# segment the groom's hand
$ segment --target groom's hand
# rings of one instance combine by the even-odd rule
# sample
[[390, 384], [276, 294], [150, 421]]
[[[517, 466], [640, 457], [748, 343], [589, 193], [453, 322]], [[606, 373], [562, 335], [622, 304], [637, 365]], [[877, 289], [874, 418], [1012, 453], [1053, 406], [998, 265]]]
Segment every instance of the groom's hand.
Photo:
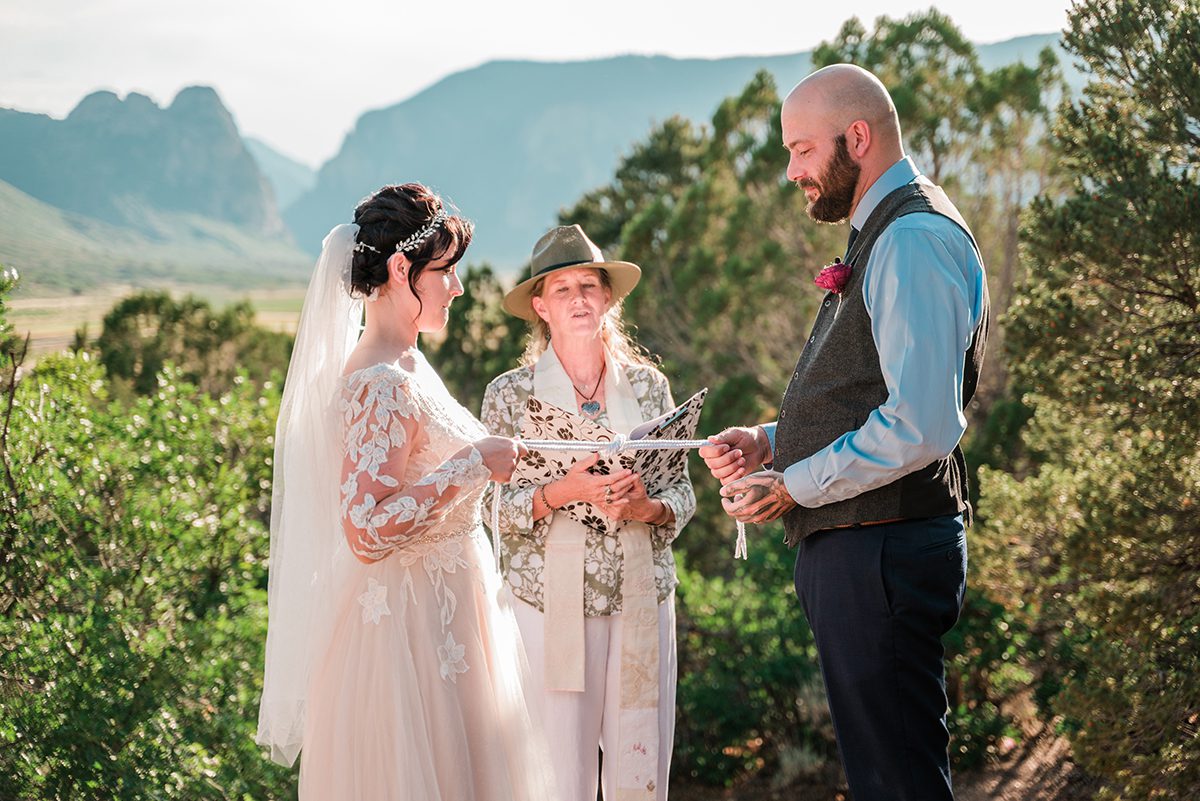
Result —
[[740, 522], [760, 524], [775, 520], [798, 504], [785, 487], [783, 474], [776, 471], [761, 471], [724, 485], [721, 490], [723, 510]]
[[728, 428], [707, 440], [712, 444], [700, 448], [698, 452], [705, 462], [710, 471], [723, 485], [741, 478], [760, 469], [763, 464], [770, 460], [770, 442], [761, 426]]

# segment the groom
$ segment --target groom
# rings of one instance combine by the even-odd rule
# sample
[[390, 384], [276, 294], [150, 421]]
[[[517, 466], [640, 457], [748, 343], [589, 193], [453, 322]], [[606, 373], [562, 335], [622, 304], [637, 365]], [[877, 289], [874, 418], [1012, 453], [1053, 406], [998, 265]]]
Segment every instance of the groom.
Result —
[[809, 217], [821, 223], [852, 223], [844, 263], [823, 272], [817, 283], [829, 289], [782, 400], [777, 424], [724, 430], [699, 452], [722, 487], [724, 509], [740, 521], [761, 523], [783, 516], [787, 545], [798, 548], [794, 583], [814, 635], [845, 773], [855, 801], [934, 801], [953, 798], [949, 768], [942, 636], [956, 624], [963, 600], [967, 560], [964, 527], [970, 520], [965, 464], [958, 443], [967, 425], [962, 411], [973, 395], [986, 343], [989, 302], [982, 262], [969, 228], [942, 190], [923, 177], [903, 150], [897, 114], [885, 87], [870, 72], [843, 63], [814, 72], [791, 91], [782, 108], [783, 143], [790, 155], [786, 176], [807, 194]]

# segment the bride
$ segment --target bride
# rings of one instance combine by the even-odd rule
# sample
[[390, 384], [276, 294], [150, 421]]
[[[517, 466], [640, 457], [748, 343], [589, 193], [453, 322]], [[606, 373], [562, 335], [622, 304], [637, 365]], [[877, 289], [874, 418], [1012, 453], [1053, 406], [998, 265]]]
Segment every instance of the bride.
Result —
[[508, 481], [520, 447], [511, 439], [491, 436], [450, 394], [417, 347], [418, 335], [444, 328], [452, 301], [464, 292], [455, 268], [472, 237], [472, 223], [447, 212], [440, 199], [419, 183], [385, 187], [359, 204], [353, 225], [339, 225], [327, 236], [304, 305], [282, 401], [275, 445], [267, 651], [258, 736], [277, 762], [290, 766], [301, 749], [300, 799], [499, 801], [553, 798], [552, 769], [526, 703], [524, 655], [511, 611], [497, 602], [500, 583], [481, 523], [481, 497], [488, 479]]

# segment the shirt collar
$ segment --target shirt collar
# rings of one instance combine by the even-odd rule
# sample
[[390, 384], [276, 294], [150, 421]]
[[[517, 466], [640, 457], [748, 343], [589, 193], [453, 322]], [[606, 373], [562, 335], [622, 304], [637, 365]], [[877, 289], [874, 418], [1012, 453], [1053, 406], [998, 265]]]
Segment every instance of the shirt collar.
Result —
[[910, 158], [906, 155], [890, 167], [870, 186], [863, 196], [850, 220], [852, 226], [861, 231], [869, 216], [883, 199], [892, 192], [919, 177], [921, 173]]

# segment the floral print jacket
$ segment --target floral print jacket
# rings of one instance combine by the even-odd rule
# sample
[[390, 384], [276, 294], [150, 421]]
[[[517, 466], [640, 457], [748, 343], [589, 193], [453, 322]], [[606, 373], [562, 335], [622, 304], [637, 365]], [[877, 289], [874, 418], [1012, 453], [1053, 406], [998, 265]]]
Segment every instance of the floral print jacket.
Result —
[[[534, 487], [501, 487], [500, 520], [502, 569], [514, 596], [544, 611], [543, 588], [545, 539], [553, 513], [535, 522], [532, 516]], [[590, 529], [587, 536], [584, 570], [584, 613], [589, 617], [613, 615], [621, 611], [621, 567], [623, 557], [619, 537]], [[685, 466], [680, 480], [654, 496], [669, 505], [674, 514], [674, 521], [666, 526], [650, 527], [656, 587], [659, 603], [666, 601], [678, 583], [671, 544], [695, 512], [696, 498]], [[499, 436], [519, 436], [526, 401], [533, 392], [533, 369], [522, 366], [498, 376], [487, 387], [482, 405], [481, 420], [491, 434]], [[636, 396], [644, 419], [657, 417], [674, 408], [668, 381], [661, 372], [651, 366], [623, 365], [624, 369]], [[596, 420], [603, 426], [609, 425], [605, 411]]]

